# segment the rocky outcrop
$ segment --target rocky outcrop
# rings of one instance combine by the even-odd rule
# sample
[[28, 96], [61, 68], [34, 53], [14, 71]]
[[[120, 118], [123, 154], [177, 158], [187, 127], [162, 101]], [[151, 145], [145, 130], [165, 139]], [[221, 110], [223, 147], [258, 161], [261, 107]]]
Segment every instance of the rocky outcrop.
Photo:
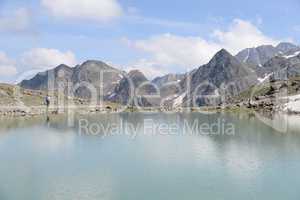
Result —
[[276, 56], [267, 62], [261, 67], [257, 67], [256, 71], [259, 77], [265, 77], [269, 75], [271, 80], [272, 79], [281, 80], [286, 80], [292, 77], [295, 77], [300, 75], [300, 53], [296, 56], [286, 57], [288, 56]]
[[112, 67], [100, 61], [89, 60], [84, 63], [73, 68], [65, 65], [60, 65], [54, 69], [39, 73], [31, 79], [22, 81], [19, 85], [24, 88], [28, 89], [37, 90], [45, 90], [49, 91], [54, 90], [58, 90], [59, 87], [62, 87], [66, 95], [70, 96], [73, 95], [80, 98], [89, 98], [93, 95], [97, 95], [97, 98], [101, 96], [105, 97], [114, 91], [115, 88], [121, 79], [124, 73], [122, 71]]
[[274, 57], [278, 55], [283, 55], [300, 50], [300, 47], [297, 46], [293, 44], [284, 42], [279, 44], [275, 47], [271, 45], [264, 45], [254, 48], [248, 48], [241, 51], [236, 55], [236, 57], [239, 61], [244, 63], [252, 67], [260, 66], [264, 65], [267, 61]]
[[167, 85], [165, 84], [176, 82], [174, 83], [179, 82], [183, 79], [185, 75], [183, 74], [167, 74], [167, 75], [159, 77], [154, 78], [151, 82], [157, 85], [157, 87], [161, 88], [162, 87]]
[[188, 74], [186, 76], [181, 82], [182, 88], [184, 88], [184, 93], [177, 97], [176, 102], [179, 97], [184, 105], [188, 106], [195, 106], [194, 103], [197, 106], [219, 103], [221, 102], [221, 98], [226, 97], [234, 96], [247, 89], [258, 81], [255, 73], [224, 49], [223, 49], [217, 53], [208, 64], [202, 66]]
[[132, 70], [124, 77], [120, 81], [115, 88], [114, 92], [110, 94], [107, 98], [107, 100], [125, 105], [135, 105], [149, 107], [153, 105], [145, 96], [150, 95], [154, 95], [157, 91], [155, 87], [148, 80], [143, 73], [137, 70]]

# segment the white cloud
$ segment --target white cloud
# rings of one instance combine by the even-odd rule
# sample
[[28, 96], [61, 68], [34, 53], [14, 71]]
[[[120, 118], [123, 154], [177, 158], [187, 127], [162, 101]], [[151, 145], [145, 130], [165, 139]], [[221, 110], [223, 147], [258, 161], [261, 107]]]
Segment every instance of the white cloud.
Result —
[[0, 31], [3, 32], [21, 32], [25, 31], [30, 27], [31, 23], [31, 14], [28, 9], [24, 8], [19, 8], [14, 11], [10, 11], [8, 12], [2, 13], [2, 16], [0, 18]]
[[41, 4], [47, 9], [48, 9], [53, 16], [67, 18], [83, 19], [99, 21], [107, 21], [120, 16], [122, 13], [122, 8], [117, 0], [41, 0]]
[[7, 57], [6, 53], [0, 51], [0, 76], [6, 78], [10, 76], [12, 76], [16, 74], [17, 72], [17, 70], [15, 66], [15, 61]]
[[163, 68], [162, 68], [155, 63], [147, 60], [145, 59], [141, 59], [136, 62], [129, 65], [131, 66], [125, 69], [128, 72], [132, 70], [136, 70], [137, 69], [141, 71], [148, 79], [152, 79], [163, 74], [167, 74], [168, 72], [169, 71]]
[[219, 50], [219, 45], [212, 43], [208, 42], [200, 37], [188, 37], [178, 36], [170, 34], [165, 34], [161, 35], [155, 36], [145, 40], [140, 40], [132, 42], [129, 41], [129, 45], [135, 48], [152, 54], [152, 58], [154, 63], [165, 66], [172, 65], [187, 67], [194, 67], [199, 64], [207, 62], [212, 54]]
[[191, 36], [181, 36], [170, 34], [165, 34], [153, 36], [147, 39], [131, 41], [123, 39], [128, 46], [148, 54], [148, 59], [144, 58], [144, 63], [151, 63], [152, 68], [162, 71], [181, 71], [183, 72], [206, 63], [211, 59], [214, 54], [222, 48], [225, 48], [233, 54], [235, 54], [239, 51], [245, 48], [257, 46], [264, 44], [276, 44], [278, 41], [265, 35], [254, 25], [250, 22], [239, 19], [235, 19], [230, 25], [228, 29], [224, 31], [216, 29], [210, 36], [210, 41], [201, 37]]
[[74, 54], [70, 51], [62, 52], [56, 49], [39, 48], [35, 48], [28, 51], [24, 53], [21, 57], [21, 63], [25, 68], [34, 69], [34, 68], [45, 69], [53, 68], [61, 64], [65, 64], [70, 66], [74, 66], [77, 62]]
[[251, 23], [250, 22], [239, 19], [235, 19], [227, 31], [215, 30], [213, 34], [213, 35], [217, 40], [221, 46], [227, 49], [232, 53], [235, 54], [239, 52], [241, 50], [245, 48], [251, 47], [255, 47], [261, 45], [265, 45], [269, 44], [271, 45], [275, 45], [280, 41], [278, 41], [267, 36], [262, 33], [256, 26]]

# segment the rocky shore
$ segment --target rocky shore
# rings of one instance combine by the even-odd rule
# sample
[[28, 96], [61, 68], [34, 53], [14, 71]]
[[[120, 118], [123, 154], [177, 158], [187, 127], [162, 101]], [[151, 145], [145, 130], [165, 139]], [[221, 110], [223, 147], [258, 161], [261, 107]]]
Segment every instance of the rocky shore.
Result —
[[[100, 113], [129, 112], [139, 112], [138, 108], [134, 107], [129, 107], [124, 109], [121, 105], [109, 102], [105, 102], [102, 106], [98, 105], [91, 106], [87, 100], [83, 99], [66, 97], [62, 95], [61, 96], [53, 92], [51, 97], [52, 101], [48, 109], [45, 103], [45, 98], [48, 94], [44, 91], [23, 89], [18, 86], [6, 84], [0, 84], [0, 117], [28, 117], [44, 115], [55, 115], [73, 112], [81, 114]], [[144, 108], [143, 112], [183, 112], [187, 110], [193, 112], [213, 111], [222, 112], [252, 112], [252, 111], [269, 114], [282, 113], [292, 115], [300, 115], [300, 95], [296, 95], [299, 88], [300, 79], [295, 79], [288, 82], [284, 81], [275, 82], [267, 85], [263, 84], [257, 88], [252, 88], [242, 93], [231, 101], [221, 106], [211, 106], [195, 108], [183, 108], [185, 107], [172, 108], [167, 110], [160, 108]], [[58, 98], [63, 98], [64, 102], [62, 106], [58, 106]], [[72, 104], [64, 103], [66, 102], [72, 102]]]

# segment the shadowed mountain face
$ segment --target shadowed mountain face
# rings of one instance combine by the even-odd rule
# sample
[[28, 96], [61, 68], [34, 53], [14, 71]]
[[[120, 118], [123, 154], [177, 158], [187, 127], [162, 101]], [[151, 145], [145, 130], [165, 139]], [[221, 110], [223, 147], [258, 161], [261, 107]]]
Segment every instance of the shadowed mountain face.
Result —
[[137, 70], [132, 70], [125, 76], [121, 80], [117, 85], [115, 88], [114, 92], [108, 96], [106, 100], [118, 103], [127, 105], [131, 105], [132, 101], [136, 101], [139, 106], [149, 106], [154, 105], [145, 97], [143, 96], [149, 95], [153, 95], [157, 93], [156, 87], [151, 84], [148, 80], [143, 73]]
[[[102, 62], [98, 61], [86, 61], [81, 65], [71, 68], [65, 65], [60, 65], [52, 70], [49, 70], [38, 74], [30, 80], [26, 80], [22, 81], [19, 85], [24, 88], [28, 89], [41, 90], [58, 90], [59, 88], [63, 88], [64, 92], [68, 94], [68, 89], [71, 91], [69, 95], [74, 95], [78, 97], [86, 98], [90, 98], [92, 94], [97, 94], [97, 97], [101, 95], [105, 96], [113, 91], [115, 87], [121, 79], [123, 72], [108, 65]], [[102, 90], [99, 88], [103, 84]]]
[[[73, 83], [75, 88], [75, 95], [81, 97], [91, 97], [86, 92], [89, 86], [85, 86], [87, 85], [85, 84], [93, 86], [96, 89], [98, 94], [104, 97], [111, 93], [115, 88], [119, 82], [122, 78], [123, 72], [108, 65], [100, 61], [87, 61], [81, 65], [74, 68], [74, 72], [72, 78]], [[77, 84], [80, 83], [81, 87]]]
[[28, 89], [39, 90], [47, 90], [51, 84], [51, 88], [55, 88], [55, 90], [58, 86], [57, 81], [58, 83], [58, 79], [62, 80], [63, 78], [63, 81], [67, 82], [72, 80], [73, 70], [73, 69], [66, 65], [62, 64], [55, 68], [54, 69], [39, 73], [31, 79], [29, 80], [23, 80], [19, 85], [24, 88]]
[[291, 43], [285, 42], [283, 42], [279, 44], [276, 46], [276, 49], [282, 52], [283, 53], [287, 53], [291, 51], [295, 51], [300, 50], [300, 47], [295, 45]]
[[[236, 58], [223, 49], [217, 53], [208, 64], [202, 66], [188, 74], [181, 82], [182, 86], [186, 94], [190, 87], [190, 97], [186, 96], [183, 99], [181, 95], [180, 97], [184, 103], [185, 101], [188, 106], [192, 102], [196, 102], [198, 105], [209, 104], [208, 95], [215, 96], [217, 100], [221, 96], [232, 96], [236, 95], [245, 90], [256, 83], [257, 79], [256, 74], [252, 71], [245, 65]], [[195, 98], [197, 96], [201, 96], [203, 97]], [[179, 103], [175, 98], [175, 102]]]
[[167, 75], [159, 77], [156, 77], [156, 78], [152, 80], [152, 84], [153, 82], [157, 87], [162, 88], [160, 87], [164, 86], [169, 83], [174, 83], [179, 82], [183, 79], [185, 75], [183, 74], [167, 74]]
[[271, 45], [266, 45], [260, 46], [256, 48], [248, 48], [244, 50], [243, 50], [236, 55], [236, 57], [239, 61], [244, 63], [250, 66], [251, 67], [261, 66], [263, 65], [269, 60], [277, 55], [285, 55], [285, 54], [294, 52], [300, 50], [300, 47], [290, 43], [280, 43], [275, 47]]
[[257, 68], [257, 74], [261, 77], [265, 77], [270, 75], [270, 79], [271, 78], [279, 80], [285, 80], [290, 78], [295, 77], [300, 75], [300, 51], [299, 54], [295, 56], [277, 56], [271, 59], [262, 66]]

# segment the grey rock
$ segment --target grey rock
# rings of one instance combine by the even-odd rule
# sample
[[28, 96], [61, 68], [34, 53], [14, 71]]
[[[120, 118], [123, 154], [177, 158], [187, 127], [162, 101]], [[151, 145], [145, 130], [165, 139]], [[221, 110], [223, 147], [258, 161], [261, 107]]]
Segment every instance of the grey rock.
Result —
[[282, 53], [286, 53], [290, 51], [294, 51], [300, 48], [299, 47], [299, 46], [296, 45], [291, 43], [286, 42], [282, 42], [276, 46], [276, 49], [282, 52]]
[[122, 78], [123, 72], [108, 65], [100, 61], [91, 60], [85, 62], [81, 65], [76, 66], [73, 68], [62, 64], [55, 68], [54, 69], [39, 73], [30, 80], [23, 80], [19, 85], [24, 88], [28, 89], [37, 90], [57, 90], [61, 87], [64, 88], [64, 92], [69, 96], [75, 95], [76, 97], [85, 98], [90, 98], [95, 90], [97, 97], [102, 96], [104, 97], [111, 93]]
[[264, 45], [254, 48], [248, 48], [241, 51], [236, 55], [236, 58], [240, 61], [244, 63], [245, 63], [251, 67], [261, 66], [263, 65], [269, 60], [274, 57], [278, 55], [283, 55], [289, 52], [299, 50], [300, 48], [293, 44], [284, 42], [279, 44], [275, 47], [271, 45]]
[[108, 96], [107, 100], [110, 101], [126, 105], [135, 105], [147, 107], [152, 105], [145, 96], [148, 95], [155, 94], [156, 92], [156, 88], [152, 86], [150, 82], [148, 80], [143, 73], [137, 70], [132, 70], [126, 76], [121, 79], [119, 83], [115, 88], [114, 92], [109, 96]]
[[[184, 100], [185, 104], [189, 107], [192, 102], [195, 102], [190, 99], [196, 96], [203, 96], [196, 99], [197, 105], [204, 105], [213, 103], [213, 101], [220, 102], [219, 98], [229, 96], [227, 97], [234, 96], [247, 89], [252, 85], [256, 84], [257, 80], [256, 74], [252, 71], [245, 65], [236, 58], [229, 53], [224, 49], [223, 49], [214, 56], [208, 64], [202, 66], [188, 74], [181, 82], [183, 88], [185, 88], [185, 93], [188, 93], [188, 87], [190, 87], [190, 97], [191, 98], [185, 97]], [[211, 100], [205, 97], [209, 95], [215, 95], [217, 90], [219, 92], [218, 96], [215, 100]]]
[[175, 82], [179, 82], [183, 79], [185, 75], [183, 74], [167, 74], [167, 75], [159, 77], [154, 78], [152, 81], [152, 83], [156, 84], [158, 88], [159, 87], [160, 88], [165, 85], [169, 83]]
[[300, 76], [300, 54], [297, 56], [287, 58], [282, 56], [277, 56], [271, 59], [259, 70], [257, 70], [259, 75], [261, 76], [265, 76], [269, 74], [272, 74], [269, 79], [278, 80], [285, 80], [289, 79], [293, 77]]

